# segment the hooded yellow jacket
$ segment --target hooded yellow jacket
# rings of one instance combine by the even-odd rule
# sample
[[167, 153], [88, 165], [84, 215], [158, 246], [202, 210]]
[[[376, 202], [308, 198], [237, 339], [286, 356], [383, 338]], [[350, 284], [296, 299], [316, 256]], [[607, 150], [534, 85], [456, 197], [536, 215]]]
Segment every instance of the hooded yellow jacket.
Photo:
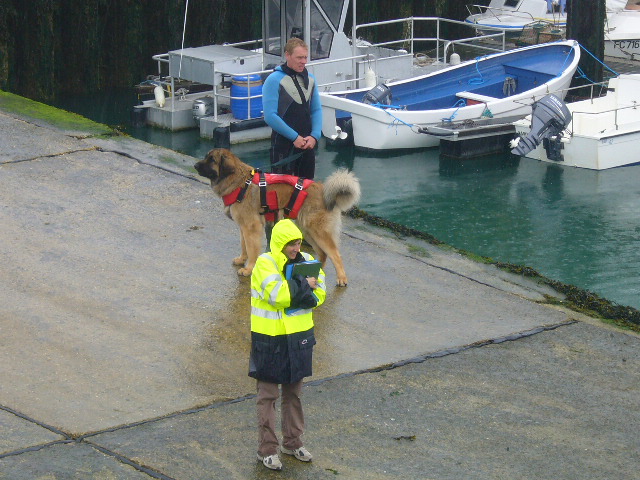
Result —
[[[288, 315], [284, 309], [298, 306], [297, 302], [304, 300], [305, 306], [309, 306], [309, 299], [312, 292], [316, 307], [322, 304], [326, 298], [325, 276], [322, 269], [318, 277], [318, 288], [312, 291], [305, 280], [286, 280], [284, 273], [285, 265], [290, 262], [283, 252], [284, 246], [292, 240], [302, 239], [302, 234], [293, 221], [286, 219], [277, 223], [272, 230], [270, 245], [270, 252], [262, 254], [258, 259], [252, 273], [251, 282], [251, 334], [252, 342], [249, 375], [260, 380], [276, 383], [293, 383], [312, 374], [312, 349], [315, 344], [313, 316], [312, 311], [315, 307], [299, 309]], [[293, 262], [314, 259], [311, 255], [301, 252]]]

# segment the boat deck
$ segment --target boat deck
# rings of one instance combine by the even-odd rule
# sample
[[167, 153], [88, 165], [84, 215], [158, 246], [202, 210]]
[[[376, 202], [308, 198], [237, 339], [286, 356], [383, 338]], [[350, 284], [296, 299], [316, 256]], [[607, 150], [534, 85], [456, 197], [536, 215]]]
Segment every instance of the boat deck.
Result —
[[219, 135], [226, 135], [227, 130], [229, 137], [229, 144], [235, 144], [268, 139], [271, 135], [271, 128], [267, 126], [262, 117], [253, 119], [243, 120], [239, 120], [234, 117], [232, 113], [220, 114], [216, 118], [212, 116], [204, 117], [200, 118], [200, 136], [204, 138], [215, 139], [223, 145], [226, 142], [217, 138], [218, 132], [222, 131]]
[[[205, 91], [181, 96], [177, 95], [166, 99], [164, 107], [159, 107], [154, 100], [147, 100], [134, 108], [147, 110], [146, 116], [147, 124], [174, 131], [179, 131], [200, 128], [200, 137], [214, 139], [218, 128], [229, 129], [229, 143], [233, 144], [266, 139], [271, 136], [271, 129], [266, 126], [262, 117], [240, 120], [234, 117], [232, 113], [220, 113], [216, 116], [201, 117], [199, 126], [193, 116], [193, 102], [200, 98], [213, 95], [213, 91]], [[225, 95], [230, 95], [229, 89], [218, 90], [221, 99], [225, 99]], [[220, 102], [222, 107], [229, 107], [229, 103]]]

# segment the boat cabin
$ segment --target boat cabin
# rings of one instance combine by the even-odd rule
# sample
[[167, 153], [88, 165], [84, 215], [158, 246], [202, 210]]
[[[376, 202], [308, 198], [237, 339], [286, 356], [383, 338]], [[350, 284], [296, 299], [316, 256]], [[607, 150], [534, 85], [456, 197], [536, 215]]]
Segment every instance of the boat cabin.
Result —
[[175, 50], [168, 53], [169, 76], [210, 85], [218, 85], [231, 75], [268, 72], [274, 67], [284, 62], [284, 46], [291, 37], [302, 38], [310, 48], [308, 69], [326, 90], [334, 88], [341, 90], [363, 86], [366, 70], [374, 60], [376, 73], [387, 80], [400, 78], [410, 73], [413, 61], [411, 52], [378, 46], [346, 37], [345, 30], [356, 31], [356, 25], [345, 26], [350, 3], [353, 9], [351, 18], [355, 19], [356, 1], [342, 0], [263, 0], [262, 11], [262, 40], [235, 44], [213, 45]]

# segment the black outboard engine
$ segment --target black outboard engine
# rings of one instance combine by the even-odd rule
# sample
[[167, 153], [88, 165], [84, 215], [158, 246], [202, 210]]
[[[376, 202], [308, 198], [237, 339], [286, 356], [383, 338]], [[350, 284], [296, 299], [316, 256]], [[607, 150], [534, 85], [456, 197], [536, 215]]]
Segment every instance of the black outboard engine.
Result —
[[535, 148], [545, 139], [545, 148], [548, 143], [548, 139], [554, 136], [558, 136], [570, 122], [572, 117], [571, 113], [563, 101], [551, 94], [544, 97], [532, 105], [532, 117], [530, 133], [524, 138], [518, 137], [511, 142], [512, 152], [514, 155], [524, 156]]
[[376, 104], [387, 105], [391, 105], [392, 93], [389, 87], [387, 87], [384, 83], [380, 83], [370, 90], [363, 96], [362, 103], [371, 105]]

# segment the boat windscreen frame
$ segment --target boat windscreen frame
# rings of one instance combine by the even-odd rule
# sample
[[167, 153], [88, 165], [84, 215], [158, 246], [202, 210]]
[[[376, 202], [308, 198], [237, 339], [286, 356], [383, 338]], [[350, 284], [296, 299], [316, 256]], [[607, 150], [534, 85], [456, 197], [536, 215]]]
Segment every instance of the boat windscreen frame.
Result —
[[345, 11], [349, 4], [349, 0], [263, 0], [263, 50], [266, 55], [276, 56], [284, 61], [284, 47], [289, 38], [295, 37], [303, 39], [309, 46], [310, 61], [329, 59], [334, 40], [345, 18]]

